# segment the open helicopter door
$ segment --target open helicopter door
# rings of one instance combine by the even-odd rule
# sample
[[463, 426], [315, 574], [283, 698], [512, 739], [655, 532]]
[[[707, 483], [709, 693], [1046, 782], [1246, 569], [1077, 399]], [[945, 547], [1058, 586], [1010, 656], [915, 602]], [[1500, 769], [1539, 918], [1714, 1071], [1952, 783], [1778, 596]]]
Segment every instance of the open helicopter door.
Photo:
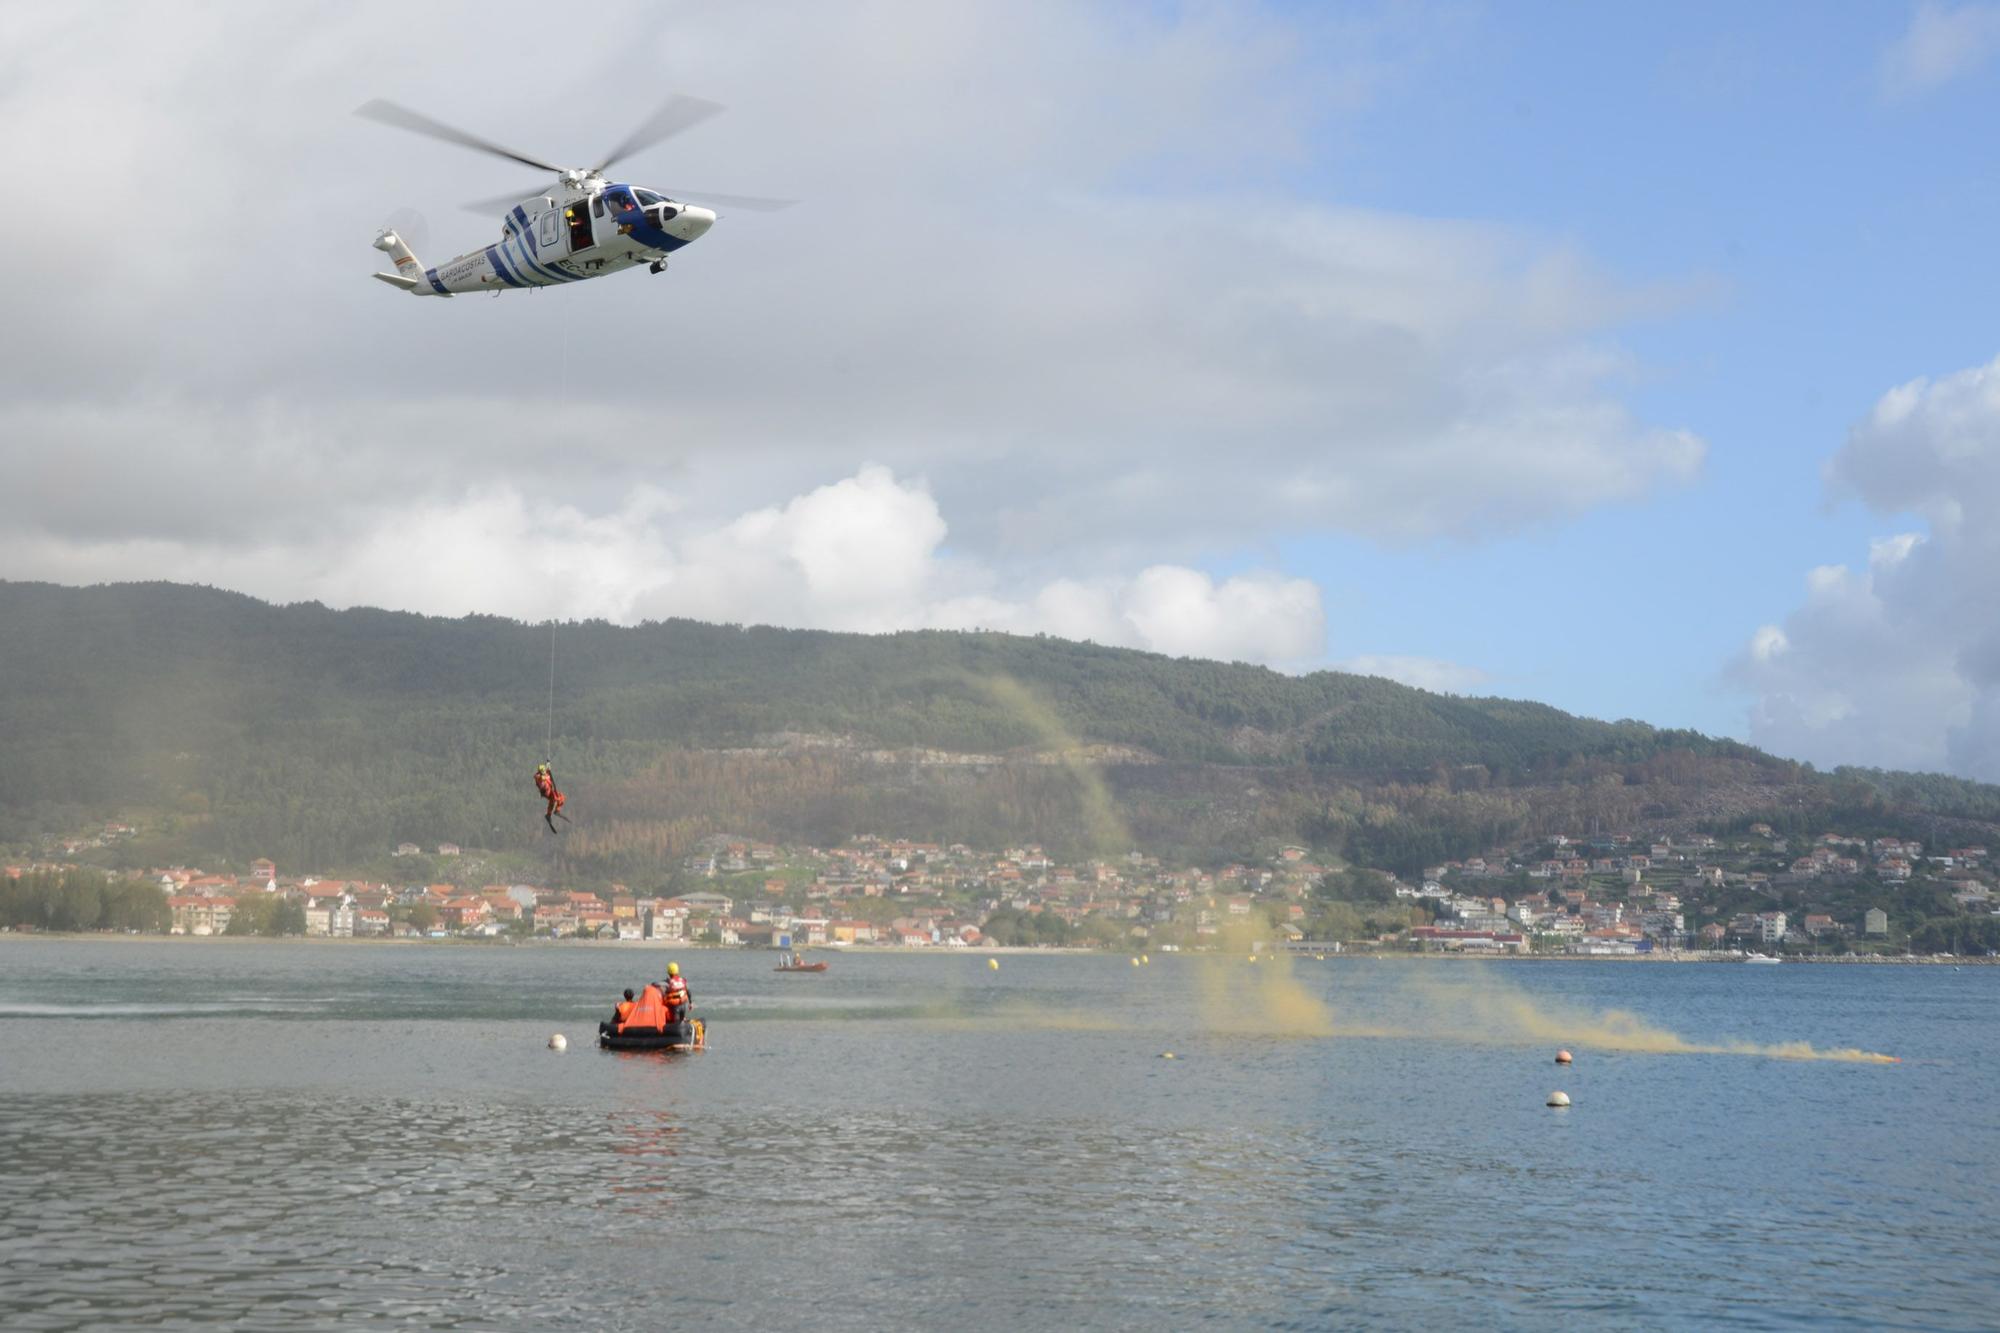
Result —
[[591, 219], [593, 211], [599, 216], [603, 216], [603, 201], [601, 193], [590, 197], [588, 208], [582, 198], [569, 201], [564, 210], [569, 232], [569, 250], [573, 253], [592, 247], [595, 243]]

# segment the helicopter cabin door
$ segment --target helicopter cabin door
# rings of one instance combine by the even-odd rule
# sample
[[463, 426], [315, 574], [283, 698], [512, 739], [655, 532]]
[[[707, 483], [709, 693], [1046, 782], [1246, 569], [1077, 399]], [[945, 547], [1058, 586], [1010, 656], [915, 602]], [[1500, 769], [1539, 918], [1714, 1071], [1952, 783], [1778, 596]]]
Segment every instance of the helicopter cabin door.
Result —
[[551, 259], [561, 259], [569, 250], [567, 229], [563, 224], [562, 212], [554, 207], [548, 207], [536, 219], [538, 251]]
[[[563, 208], [568, 231], [568, 248], [571, 253], [589, 248], [594, 244], [591, 220], [591, 210], [582, 199], [575, 199]], [[594, 196], [590, 203], [601, 212], [602, 208], [601, 196]]]

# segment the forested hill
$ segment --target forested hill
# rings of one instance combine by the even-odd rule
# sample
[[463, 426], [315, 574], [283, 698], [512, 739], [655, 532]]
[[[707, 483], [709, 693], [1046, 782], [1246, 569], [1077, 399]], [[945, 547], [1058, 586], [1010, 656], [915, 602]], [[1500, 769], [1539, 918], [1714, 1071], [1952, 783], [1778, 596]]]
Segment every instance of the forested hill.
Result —
[[[1210, 828], [1193, 835], [1177, 810], [1206, 809], [1223, 773], [1262, 769], [1268, 787], [1240, 835], [1334, 838], [1361, 818], [1331, 795], [1399, 790], [1467, 793], [1592, 782], [1648, 764], [1710, 789], [1721, 783], [1767, 792], [1811, 777], [1735, 742], [1571, 716], [1539, 704], [1435, 695], [1380, 679], [1330, 672], [1302, 676], [1037, 637], [932, 631], [873, 636], [672, 621], [628, 627], [588, 621], [555, 627], [554, 757], [574, 798], [597, 822], [575, 846], [622, 864], [663, 863], [689, 840], [725, 827], [766, 836], [839, 836], [857, 820], [897, 820], [909, 836], [1011, 835], [1053, 842], [1141, 836], [1157, 827], [1224, 844], [1237, 835]], [[482, 615], [453, 619], [306, 604], [279, 607], [220, 590], [158, 583], [77, 588], [0, 581], [0, 738], [15, 793], [0, 840], [17, 842], [66, 818], [136, 806], [158, 809], [222, 853], [324, 861], [365, 856], [401, 840], [526, 847], [538, 829], [526, 776], [546, 746], [551, 628]], [[1862, 775], [1880, 793], [1897, 783], [1928, 809], [1990, 818], [1995, 790], [1949, 780]], [[969, 753], [1011, 761], [974, 767], [952, 762]], [[1107, 793], [1079, 803], [1079, 786]]]

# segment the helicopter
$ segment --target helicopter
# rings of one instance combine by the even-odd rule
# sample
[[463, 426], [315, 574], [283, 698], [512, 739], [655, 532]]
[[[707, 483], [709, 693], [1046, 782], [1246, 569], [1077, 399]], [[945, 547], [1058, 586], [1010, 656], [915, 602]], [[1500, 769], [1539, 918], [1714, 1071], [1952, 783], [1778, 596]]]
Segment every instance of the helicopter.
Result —
[[[422, 297], [557, 286], [646, 266], [654, 275], [666, 270], [668, 255], [702, 237], [718, 219], [714, 209], [681, 201], [662, 192], [608, 179], [603, 174], [619, 162], [722, 111], [719, 103], [675, 94], [592, 168], [563, 167], [517, 152], [384, 99], [374, 99], [355, 110], [359, 116], [555, 174], [554, 184], [524, 196], [507, 196], [466, 205], [475, 212], [505, 207], [500, 240], [426, 268], [400, 234], [386, 226], [372, 244], [392, 257], [396, 272], [372, 274], [381, 282]], [[709, 205], [767, 211], [791, 206], [791, 200], [703, 193]]]

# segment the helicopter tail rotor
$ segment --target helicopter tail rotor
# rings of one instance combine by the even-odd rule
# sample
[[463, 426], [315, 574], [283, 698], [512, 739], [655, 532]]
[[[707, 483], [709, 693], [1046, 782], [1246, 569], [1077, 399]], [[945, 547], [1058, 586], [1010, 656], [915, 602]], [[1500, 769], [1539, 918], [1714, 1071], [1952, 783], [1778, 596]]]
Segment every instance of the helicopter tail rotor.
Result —
[[414, 207], [402, 207], [395, 210], [384, 219], [379, 230], [383, 232], [393, 232], [404, 241], [411, 250], [421, 253], [429, 248], [430, 232], [426, 217]]

